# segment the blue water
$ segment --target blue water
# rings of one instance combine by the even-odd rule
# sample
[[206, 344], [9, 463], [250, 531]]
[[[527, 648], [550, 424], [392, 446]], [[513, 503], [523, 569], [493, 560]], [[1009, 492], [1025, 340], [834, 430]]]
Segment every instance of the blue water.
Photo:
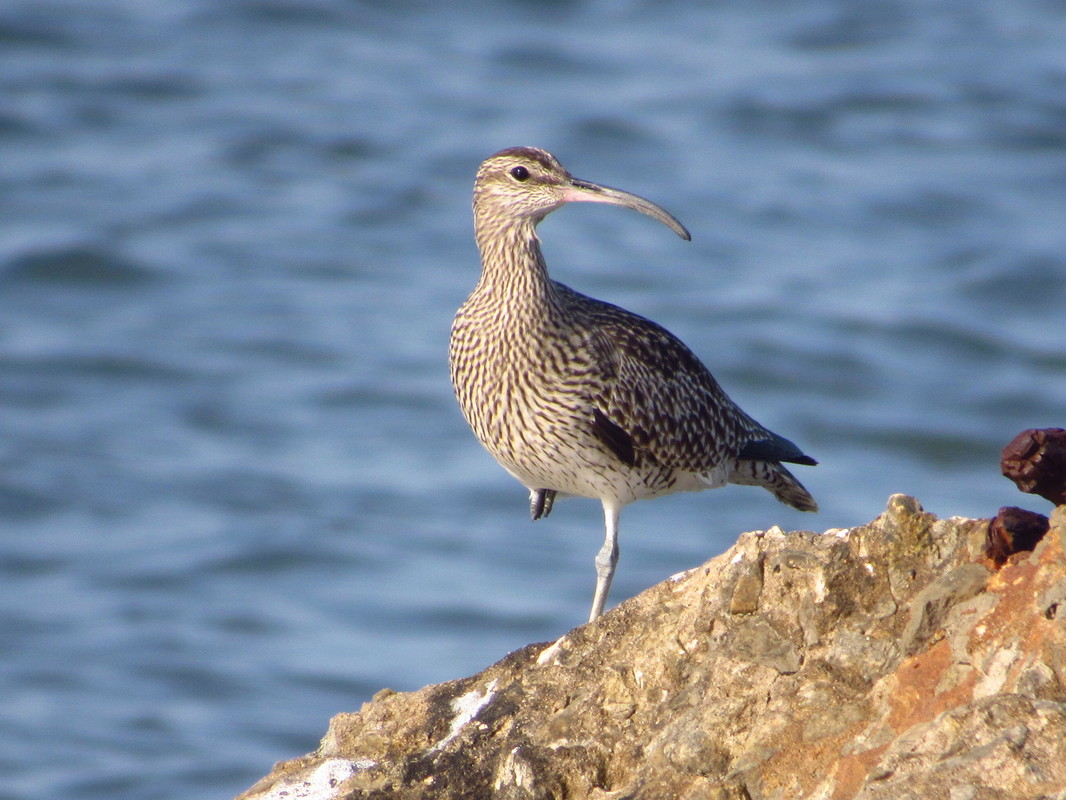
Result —
[[478, 276], [468, 200], [478, 162], [502, 147], [527, 143], [550, 149], [578, 176], [631, 190], [663, 204], [693, 231], [690, 245], [647, 218], [615, 208], [580, 205], [555, 214], [540, 229], [555, 277], [658, 320], [687, 341], [746, 410], [823, 462], [798, 471], [824, 511], [804, 516], [744, 487], [635, 504], [624, 512], [615, 602], [724, 550], [744, 529], [845, 527], [874, 518], [892, 492], [916, 494], [937, 515], [989, 516], [1004, 504], [1048, 510], [998, 475], [999, 449], [1024, 427], [1066, 425], [1066, 8], [1060, 2], [916, 0], [806, 3], [542, 2], [452, 4], [329, 0], [202, 0], [182, 3], [10, 0], [0, 7], [0, 798], [227, 798], [282, 760], [313, 749], [331, 714], [355, 709], [384, 685], [399, 690], [473, 673], [521, 644], [554, 638], [585, 618], [602, 531], [598, 503], [569, 500], [536, 526], [528, 522], [525, 493], [477, 445], [454, 405], [445, 356], [450, 318]]

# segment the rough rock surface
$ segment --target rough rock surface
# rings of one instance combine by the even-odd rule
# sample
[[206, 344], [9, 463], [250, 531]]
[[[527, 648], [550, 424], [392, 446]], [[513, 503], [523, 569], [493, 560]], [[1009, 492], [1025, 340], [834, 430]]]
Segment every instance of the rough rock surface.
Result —
[[744, 534], [732, 549], [698, 568], [654, 587], [552, 644], [532, 644], [472, 677], [400, 694], [384, 690], [358, 712], [337, 715], [316, 753], [277, 765], [272, 773], [242, 795], [242, 800], [296, 798], [495, 798], [513, 800], [552, 798], [661, 798], [731, 800], [822, 798], [979, 800], [1066, 797], [1066, 505], [1053, 513], [1049, 532], [1033, 551], [1014, 554], [999, 569], [983, 554], [988, 520], [936, 519], [911, 498], [896, 494], [881, 517], [859, 528], [815, 533], [770, 531]]

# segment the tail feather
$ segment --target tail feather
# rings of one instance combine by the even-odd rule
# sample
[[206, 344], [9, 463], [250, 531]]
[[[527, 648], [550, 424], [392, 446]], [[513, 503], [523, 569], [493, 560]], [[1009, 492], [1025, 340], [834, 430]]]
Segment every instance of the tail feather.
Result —
[[802, 511], [818, 511], [817, 503], [804, 486], [794, 477], [790, 471], [778, 462], [768, 461], [736, 460], [728, 479], [728, 483], [759, 486], [768, 490], [781, 502]]

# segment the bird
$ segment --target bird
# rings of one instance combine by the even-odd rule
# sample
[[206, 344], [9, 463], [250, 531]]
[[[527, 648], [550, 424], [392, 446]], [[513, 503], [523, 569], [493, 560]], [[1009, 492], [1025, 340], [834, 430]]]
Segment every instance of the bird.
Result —
[[817, 502], [783, 464], [817, 465], [794, 443], [762, 426], [735, 404], [696, 355], [672, 333], [647, 318], [583, 294], [550, 278], [536, 228], [549, 213], [573, 201], [605, 203], [634, 209], [666, 225], [684, 240], [692, 239], [687, 229], [663, 208], [635, 194], [573, 177], [551, 153], [535, 147], [511, 147], [491, 155], [478, 169], [472, 194], [475, 237], [482, 261], [480, 279], [453, 319], [449, 349], [450, 376], [460, 408], [476, 437], [502, 467], [529, 490], [531, 519], [548, 516], [557, 497], [576, 496], [601, 500], [606, 538], [595, 559], [597, 577], [589, 622], [602, 614], [618, 560], [619, 511], [630, 503], [683, 491], [696, 491], [734, 484], [761, 486], [785, 504], [804, 511], [817, 511]]

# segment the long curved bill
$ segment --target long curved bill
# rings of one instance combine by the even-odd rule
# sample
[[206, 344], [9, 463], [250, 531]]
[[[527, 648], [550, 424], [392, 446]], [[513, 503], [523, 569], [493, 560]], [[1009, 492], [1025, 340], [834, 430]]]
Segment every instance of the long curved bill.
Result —
[[611, 204], [627, 207], [645, 214], [661, 222], [669, 227], [683, 239], [691, 241], [691, 236], [687, 229], [673, 216], [661, 207], [637, 195], [617, 189], [577, 179], [571, 179], [570, 184], [563, 193], [564, 200], [568, 202], [595, 202]]

